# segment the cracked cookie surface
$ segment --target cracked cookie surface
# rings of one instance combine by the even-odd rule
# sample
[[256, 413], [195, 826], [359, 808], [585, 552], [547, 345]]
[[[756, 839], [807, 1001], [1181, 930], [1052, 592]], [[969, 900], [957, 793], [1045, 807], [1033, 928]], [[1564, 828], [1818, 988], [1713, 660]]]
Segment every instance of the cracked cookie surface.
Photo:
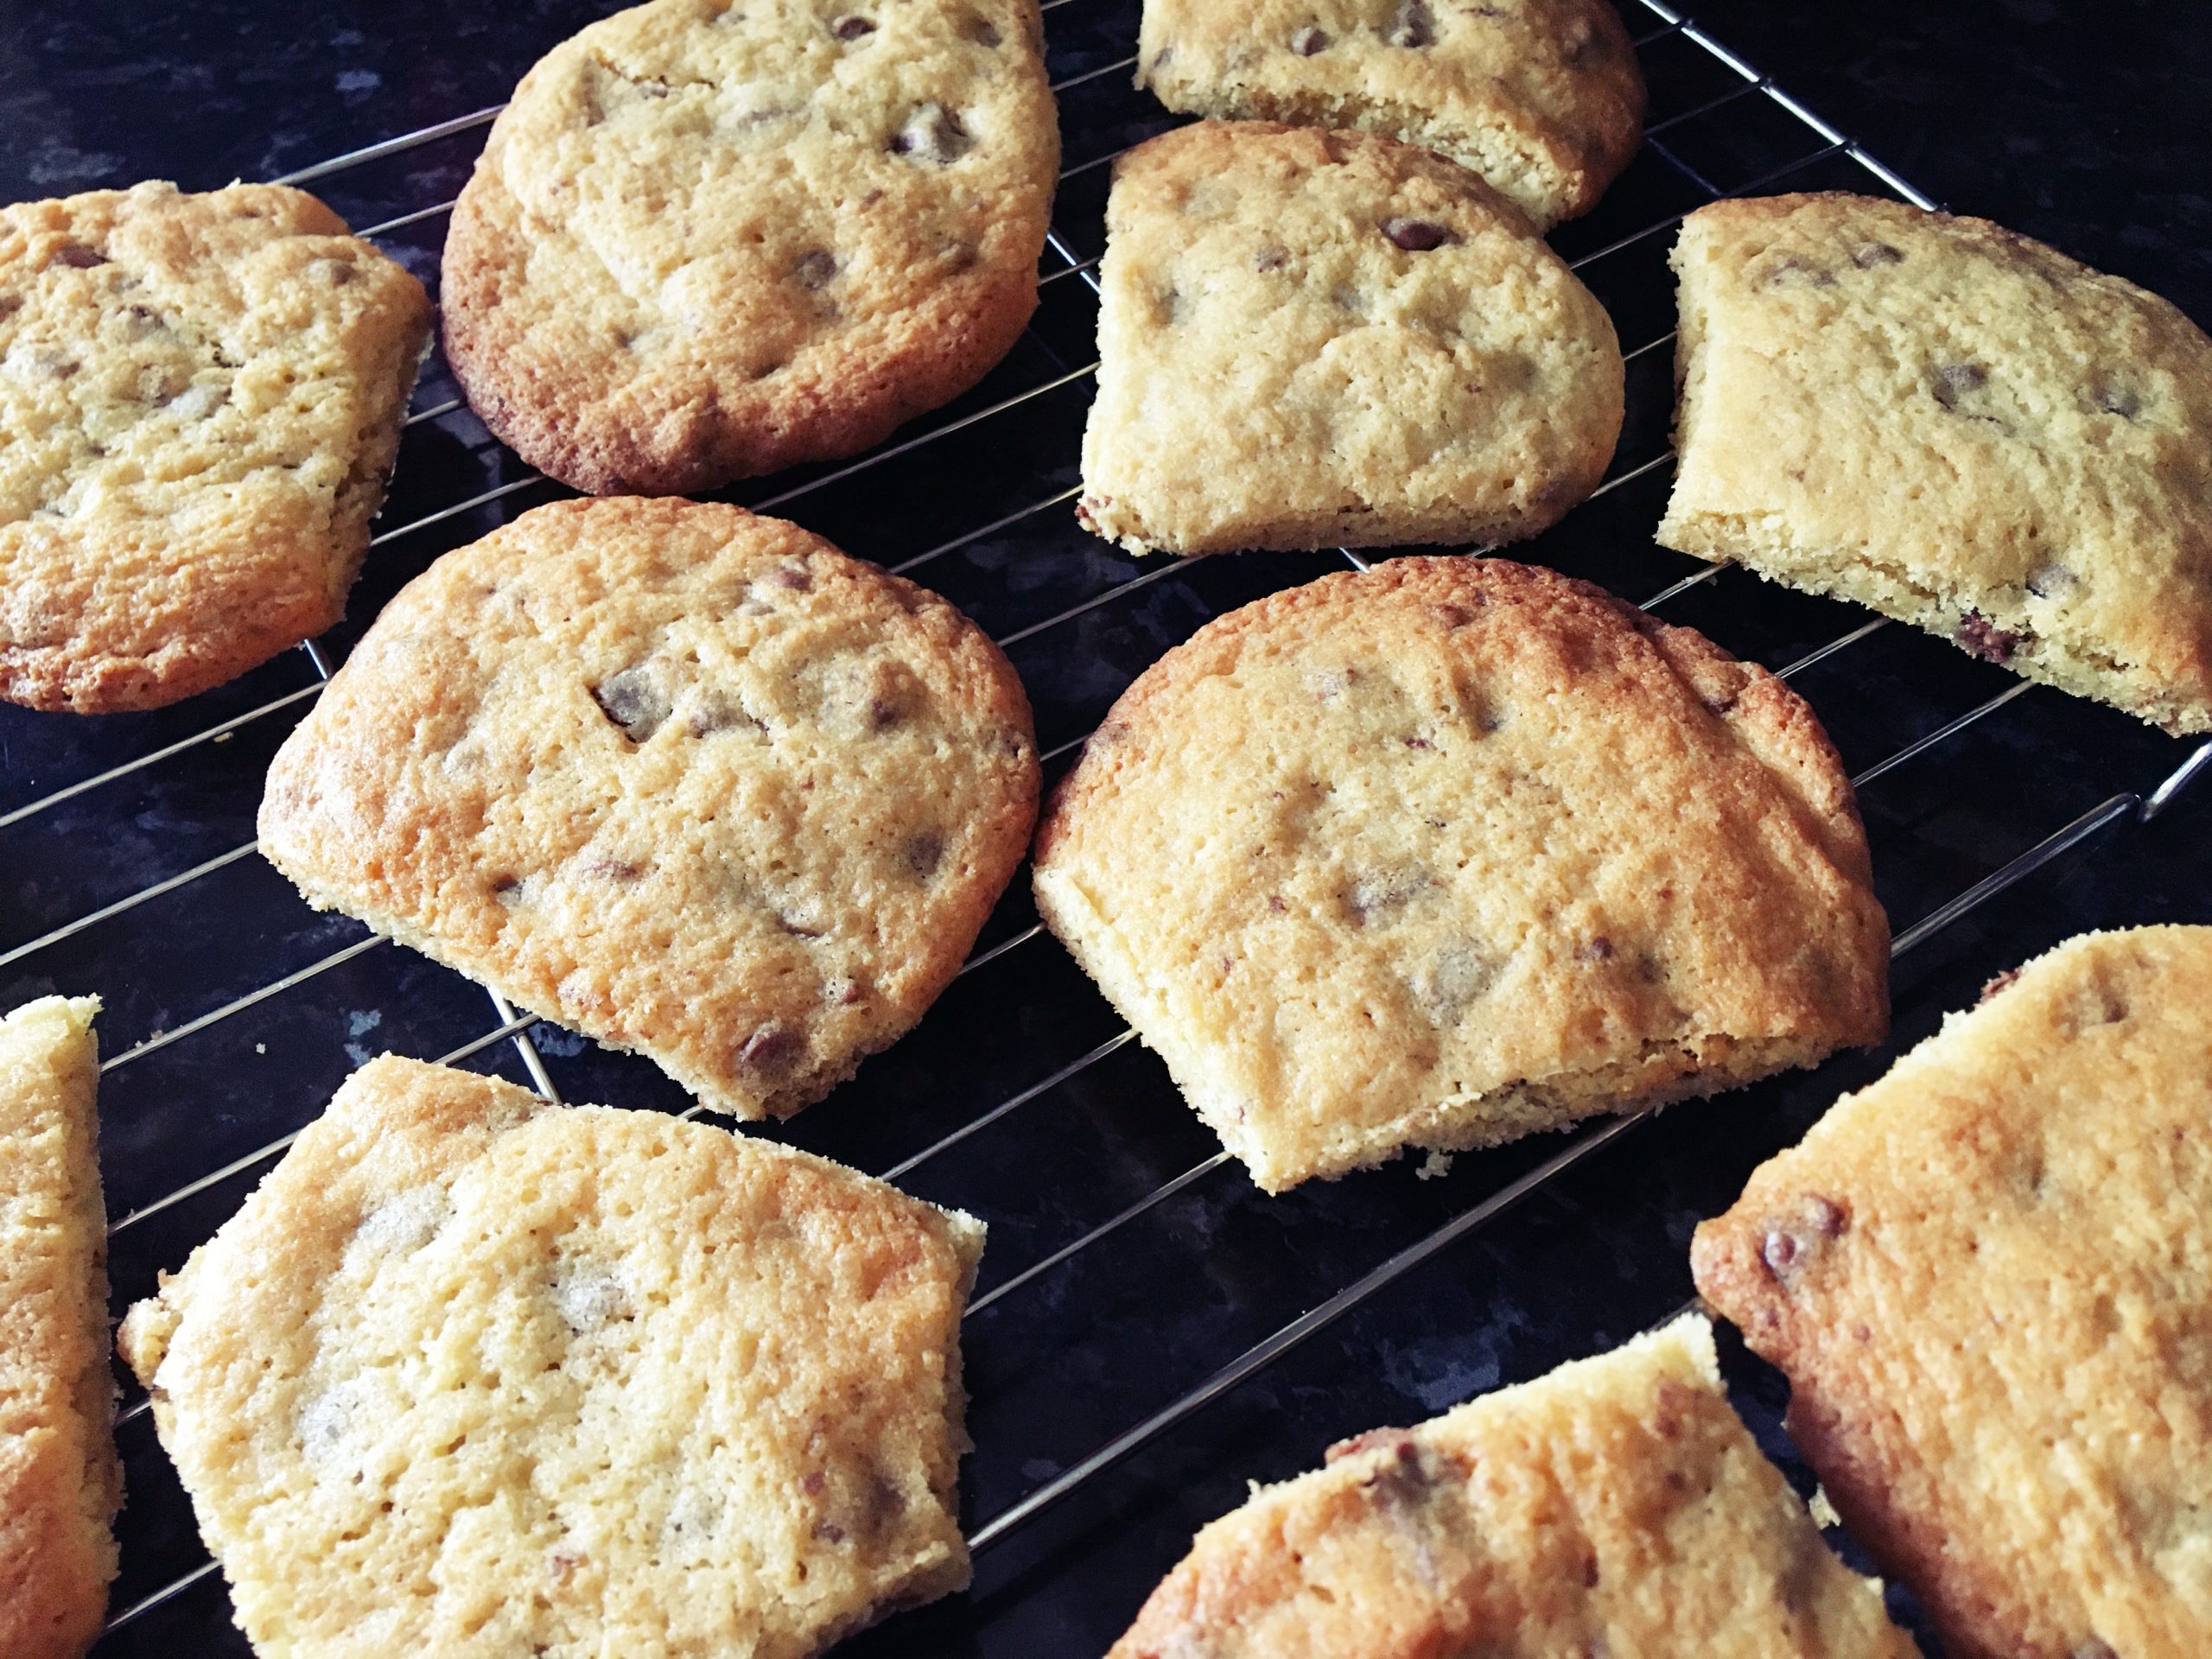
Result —
[[2176, 734], [2212, 731], [2212, 341], [2172, 304], [1989, 222], [1841, 194], [1724, 201], [1689, 216], [1672, 257], [1681, 285], [1679, 466], [1659, 541], [1699, 557], [1739, 561], [1777, 582], [1865, 603], [2024, 676], [2113, 704]]
[[1142, 674], [1117, 702], [1048, 805], [1037, 843], [1035, 885], [1040, 914], [1167, 1067], [1192, 1106], [1268, 1192], [1380, 1162], [1404, 1146], [1449, 1150], [1496, 1143], [1592, 1115], [1713, 1092], [1884, 1034], [1888, 938], [1848, 781], [1810, 709], [1779, 680], [1581, 582], [1500, 559], [1410, 556], [1276, 594], [1210, 623]]
[[1840, 1100], [1796, 1147], [1760, 1166], [1732, 1209], [1696, 1230], [1691, 1261], [1699, 1289], [1791, 1383], [1789, 1427], [1853, 1535], [1921, 1598], [1950, 1653], [1973, 1659], [2179, 1659], [2212, 1650], [2212, 928], [2167, 926], [2079, 936], [1999, 980], [1868, 1087]]
[[1136, 81], [1173, 110], [1221, 118], [1253, 118], [1380, 133], [1444, 154], [1475, 170], [1541, 228], [1588, 211], [1636, 151], [1645, 92], [1629, 35], [1608, 0], [1492, 0], [1479, 6], [1417, 0], [1145, 0]]
[[974, 624], [945, 601], [789, 524], [727, 506], [625, 497], [548, 505], [440, 560], [389, 604], [272, 765], [258, 823], [263, 850], [318, 907], [341, 909], [557, 1022], [648, 1057], [708, 1104], [744, 1118], [788, 1115], [820, 1096], [912, 1026], [953, 976], [1020, 860], [1035, 812], [1039, 774], [1028, 705], [1012, 666]]
[[969, 1565], [954, 1507], [963, 1433], [958, 1321], [983, 1243], [983, 1227], [823, 1159], [652, 1112], [553, 1105], [499, 1080], [387, 1056], [357, 1071], [237, 1213], [125, 1321], [119, 1346], [150, 1393], [156, 1422], [256, 1652], [294, 1659], [433, 1653], [464, 1659], [594, 1659], [607, 1654], [679, 1654], [709, 1659], [806, 1659], [868, 1622], [965, 1585]]
[[248, 184], [196, 195], [148, 182], [131, 188], [0, 207], [0, 697], [39, 709], [96, 713], [160, 707], [223, 683], [340, 620], [391, 463], [431, 313], [421, 284], [303, 191]]
[[1710, 1325], [1694, 1314], [1611, 1351], [1485, 1396], [1410, 1429], [1376, 1429], [1329, 1448], [1326, 1467], [1266, 1489], [1199, 1534], [1188, 1557], [1160, 1585], [1108, 1659], [1417, 1659], [1477, 1653], [1487, 1659], [1916, 1659], [1916, 1645], [1887, 1621], [1879, 1590], [1832, 1556], [1802, 1503], [1760, 1452], [1721, 1390]]
[[478, 414], [525, 459], [556, 478], [594, 493], [696, 491], [795, 463], [850, 454], [973, 385], [1010, 348], [1031, 315], [1058, 162], [1058, 135], [1035, 0], [656, 0], [591, 25], [533, 67], [499, 118], [455, 212], [442, 266], [447, 353]]
[[1498, 542], [1535, 535], [1594, 487], [1610, 459], [1623, 421], [1624, 363], [1606, 312], [1514, 210], [1471, 173], [1448, 160], [1386, 138], [1255, 123], [1199, 123], [1140, 145], [1116, 166], [1102, 277], [1098, 390], [1084, 432], [1079, 518], [1098, 533], [1133, 550], [1179, 552]]
[[0, 1651], [12, 1659], [78, 1659], [98, 1637], [118, 1558], [110, 1522], [122, 1498], [122, 1473], [113, 1441], [105, 1219], [98, 1154], [96, 999], [48, 996], [0, 1018]]

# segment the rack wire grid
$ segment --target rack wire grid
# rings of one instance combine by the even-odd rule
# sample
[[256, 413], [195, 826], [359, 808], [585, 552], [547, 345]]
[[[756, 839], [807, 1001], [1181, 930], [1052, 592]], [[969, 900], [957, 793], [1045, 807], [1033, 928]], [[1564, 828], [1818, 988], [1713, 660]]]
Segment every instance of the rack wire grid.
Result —
[[[1594, 213], [1552, 233], [1629, 342], [1628, 421], [1611, 473], [1592, 499], [1515, 555], [1598, 581], [1788, 677], [1817, 709], [1855, 774], [1897, 938], [1893, 1046], [1709, 1102], [1459, 1157], [1442, 1174], [1407, 1163], [1268, 1200], [1213, 1146], [1155, 1062], [1038, 925], [1018, 879], [958, 980], [917, 1031], [791, 1125], [761, 1129], [982, 1215], [991, 1239], [963, 1333], [973, 1439], [961, 1493], [978, 1566], [975, 1589], [856, 1638], [849, 1651], [998, 1655], [1102, 1651], [1200, 1523], [1361, 1428], [1415, 1418], [1614, 1342], [1686, 1304], [1688, 1228], [1731, 1200], [1746, 1173], [1999, 970], [2053, 938], [2054, 880], [2145, 857], [2155, 820], [2211, 756], [1859, 612], [1657, 549], [1649, 539], [1669, 482], [1673, 290], [1663, 257], [1681, 214], [1719, 195], [1842, 188], [1936, 205], [1662, 0], [1626, 0], [1652, 104], [1642, 151]], [[344, 918], [313, 913], [254, 852], [251, 821], [267, 760], [382, 603], [441, 552], [561, 492], [491, 439], [435, 359], [426, 368], [370, 559], [342, 627], [217, 691], [158, 713], [88, 722], [0, 709], [0, 1007], [55, 989], [103, 995], [102, 1128], [115, 1311], [148, 1294], [234, 1210], [351, 1069], [382, 1050], [493, 1069], [551, 1097], [696, 1112], [657, 1071], [531, 1017]], [[1050, 782], [1130, 678], [1212, 615], [1363, 558], [1353, 552], [1137, 560], [1085, 534], [1072, 519], [1110, 162], [1177, 121], [1130, 86], [1138, 0], [1046, 0], [1049, 54], [1066, 149], [1037, 318], [1008, 359], [975, 391], [853, 462], [793, 470], [727, 493], [938, 588], [1000, 639], [1031, 689]], [[137, 1386], [124, 1378], [118, 1428], [129, 1486], [105, 1655], [247, 1652]], [[466, 113], [294, 172], [434, 286], [443, 222], [496, 107]], [[1787, 1467], [1777, 1378], [1730, 1351], [1738, 1403]], [[2092, 920], [2129, 920], [2127, 901], [2091, 895]]]

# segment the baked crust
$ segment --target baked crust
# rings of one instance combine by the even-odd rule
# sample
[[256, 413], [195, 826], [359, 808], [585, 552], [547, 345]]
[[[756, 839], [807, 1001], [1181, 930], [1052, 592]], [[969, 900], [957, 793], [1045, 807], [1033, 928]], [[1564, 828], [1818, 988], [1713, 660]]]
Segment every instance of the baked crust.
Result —
[[1700, 1290], [1792, 1383], [1789, 1427], [1853, 1535], [1921, 1597], [1950, 1653], [1969, 1659], [2177, 1659], [2212, 1650], [2212, 927], [2158, 927], [2077, 937], [2026, 965], [1897, 1061], [1884, 1078], [1837, 1103], [1799, 1146], [1761, 1166], [1728, 1213], [1697, 1229], [1691, 1261]]
[[1037, 0], [916, 0], [874, 12], [837, 0], [654, 0], [591, 25], [531, 68], [499, 120], [456, 208], [443, 256], [446, 354], [480, 416], [527, 461], [559, 480], [593, 493], [693, 493], [805, 461], [851, 454], [972, 385], [1009, 350], [1032, 314], [1058, 156]]
[[161, 707], [225, 682], [339, 621], [391, 468], [431, 313], [423, 286], [308, 194], [277, 186], [239, 185], [198, 195], [150, 184], [0, 208], [0, 697], [40, 709], [97, 713]]
[[258, 822], [262, 850], [318, 907], [336, 908], [499, 990], [524, 1008], [652, 1059], [710, 1106], [743, 1118], [786, 1116], [820, 1096], [911, 1027], [954, 976], [1020, 860], [1034, 820], [1039, 778], [1029, 709], [1014, 671], [983, 633], [949, 603], [789, 524], [723, 505], [624, 497], [547, 505], [441, 559], [390, 603], [272, 764]]
[[1492, 1143], [1594, 1114], [1707, 1094], [1885, 1033], [1888, 938], [1847, 777], [1810, 710], [1781, 680], [1577, 581], [1496, 558], [1398, 559], [1275, 594], [1208, 624], [1131, 685], [1051, 798], [1037, 842], [1035, 884], [1040, 914], [1169, 1069], [1191, 1104], [1269, 1191], [1372, 1164], [1407, 1145], [1447, 1150]]

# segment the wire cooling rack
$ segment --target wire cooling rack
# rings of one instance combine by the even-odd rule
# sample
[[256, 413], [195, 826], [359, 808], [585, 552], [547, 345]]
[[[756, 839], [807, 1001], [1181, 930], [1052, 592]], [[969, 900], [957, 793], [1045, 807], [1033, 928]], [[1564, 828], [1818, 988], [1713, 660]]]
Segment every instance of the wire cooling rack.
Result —
[[[859, 1637], [852, 1650], [1000, 1655], [1101, 1650], [1200, 1522], [1235, 1503], [1244, 1481], [1309, 1467], [1330, 1438], [1421, 1414], [1610, 1343], [1682, 1305], [1686, 1227], [1886, 1056], [1851, 1057], [1717, 1101], [1462, 1157], [1435, 1179], [1408, 1164], [1266, 1200], [1198, 1128], [1158, 1066], [1038, 925], [1018, 880], [957, 982], [918, 1031], [791, 1125], [764, 1129], [983, 1216], [992, 1239], [963, 1335], [975, 1439], [962, 1497], [979, 1569], [975, 1590]], [[265, 763], [386, 598], [440, 553], [562, 492], [490, 439], [435, 359], [418, 390], [392, 486], [346, 625], [228, 687], [160, 714], [86, 722], [0, 709], [0, 1006], [54, 989], [103, 995], [102, 1146], [118, 1313], [220, 1225], [354, 1065], [385, 1050], [496, 1070], [550, 1096], [696, 1112], [650, 1065], [599, 1050], [340, 918], [315, 915], [254, 855], [251, 819]], [[1653, 106], [1641, 154], [1597, 210], [1551, 238], [1611, 310], [1628, 353], [1630, 416], [1612, 470], [1593, 499], [1516, 555], [1596, 580], [1789, 677], [1815, 706], [1854, 770], [1896, 934], [1900, 1045], [2007, 958], [1958, 924], [2069, 857], [2117, 861], [2211, 757], [1847, 607], [1658, 550], [1649, 541], [1669, 480], [1673, 293], [1663, 256], [1681, 215], [1718, 195], [1841, 188], [1936, 205], [1661, 0], [1628, 0]], [[1007, 360], [976, 390], [856, 461], [754, 480], [726, 498], [788, 516], [953, 598], [1007, 648], [1033, 693], [1050, 779], [1137, 671], [1213, 614], [1351, 563], [1356, 553], [1133, 560], [1075, 525], [1076, 454], [1090, 380], [1103, 200], [1114, 156], [1177, 121], [1130, 86], [1137, 0], [1046, 0], [1065, 156], [1037, 318]], [[99, 1655], [246, 1652], [136, 1386], [126, 1382], [118, 1427], [128, 1479], [121, 1573]], [[293, 172], [433, 284], [446, 213], [496, 107], [472, 111]], [[1738, 1388], [1753, 1423], [1773, 1442], [1771, 1377]]]

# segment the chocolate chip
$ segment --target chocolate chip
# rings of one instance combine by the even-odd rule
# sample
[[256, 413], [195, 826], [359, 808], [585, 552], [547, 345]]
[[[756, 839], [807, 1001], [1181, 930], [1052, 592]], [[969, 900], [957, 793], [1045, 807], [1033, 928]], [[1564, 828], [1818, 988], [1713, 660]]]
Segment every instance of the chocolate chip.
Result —
[[2021, 970], [2016, 968], [2003, 972], [1986, 982], [1980, 991], [1977, 1002], [1986, 1002], [2011, 987], [2019, 978]]
[[636, 880], [642, 872], [641, 865], [604, 854], [594, 854], [582, 860], [577, 866], [579, 874], [618, 882], [627, 882]]
[[737, 1070], [743, 1074], [761, 1075], [784, 1070], [798, 1055], [801, 1046], [798, 1037], [777, 1022], [771, 1022], [757, 1029], [741, 1047], [736, 1057]]
[[770, 573], [769, 580], [779, 587], [801, 593], [811, 591], [814, 580], [810, 570], [803, 564], [781, 564]]
[[970, 40], [987, 48], [995, 48], [1001, 43], [1002, 37], [997, 28], [987, 20], [976, 16], [970, 19], [967, 32]]
[[1762, 1257], [1770, 1274], [1787, 1288], [1805, 1271], [1826, 1243], [1842, 1236], [1847, 1227], [1847, 1216], [1834, 1202], [1819, 1194], [1803, 1194], [1789, 1217], [1769, 1221], [1762, 1249]]
[[1809, 287], [1834, 286], [1835, 278], [1826, 269], [1796, 255], [1783, 255], [1766, 269], [1764, 279], [1770, 285]]
[[1287, 251], [1279, 246], [1269, 246], [1261, 250], [1254, 257], [1255, 270], [1264, 273], [1280, 270], [1287, 263], [1288, 257]]
[[871, 19], [857, 15], [847, 15], [834, 21], [830, 28], [834, 37], [841, 41], [852, 41], [875, 31], [877, 26]]
[[832, 1544], [842, 1542], [846, 1535], [843, 1529], [832, 1522], [823, 1521], [816, 1523], [812, 1530], [815, 1536]]
[[1447, 227], [1431, 221], [1398, 216], [1385, 222], [1382, 232], [1394, 245], [1403, 251], [1418, 252], [1428, 251], [1459, 241], [1458, 236]]
[[1468, 942], [1448, 943], [1412, 976], [1408, 984], [1416, 1002], [1434, 1024], [1443, 1027], [1456, 1023], [1471, 1003], [1490, 991], [1498, 979], [1498, 966], [1485, 952]]
[[870, 698], [867, 705], [867, 719], [871, 728], [879, 731], [885, 730], [899, 724], [905, 715], [905, 709], [899, 702], [891, 697], [878, 696]]
[[834, 256], [826, 251], [817, 249], [804, 253], [794, 263], [791, 274], [800, 286], [810, 290], [817, 290], [826, 286], [837, 273], [837, 263]]
[[934, 102], [916, 111], [890, 142], [892, 152], [935, 164], [949, 164], [971, 147], [972, 140], [957, 115]]
[[1402, 0], [1385, 34], [1386, 42], [1395, 47], [1411, 48], [1425, 48], [1433, 44], [1436, 38], [1433, 16], [1426, 0]]
[[2000, 666], [2008, 663], [2024, 640], [2025, 635], [1998, 627], [1978, 612], [1968, 611], [1962, 619], [1955, 634], [1958, 642], [1973, 655]]
[[1410, 1432], [1399, 1427], [1382, 1427], [1367, 1431], [1330, 1446], [1325, 1452], [1325, 1465], [1332, 1464], [1345, 1457], [1357, 1455], [1379, 1449], [1389, 1449], [1401, 1455], [1418, 1452]]
[[99, 266], [108, 263], [106, 257], [92, 248], [79, 243], [68, 242], [61, 245], [52, 257], [54, 262], [73, 269], [83, 270]]
[[2107, 382], [2099, 389], [2096, 397], [2097, 406], [2103, 410], [2130, 421], [2133, 421], [2142, 410], [2142, 402], [2139, 395], [2130, 390]]
[[1435, 615], [1446, 628], [1454, 630], [1469, 626], [1474, 619], [1472, 613], [1465, 607], [1455, 604], [1444, 604], [1435, 607]]
[[493, 897], [505, 906], [518, 902], [522, 882], [519, 877], [510, 874], [499, 876], [491, 882], [489, 890]]
[[907, 869], [918, 878], [926, 878], [935, 872], [942, 861], [944, 847], [943, 837], [935, 832], [924, 832], [909, 838], [902, 854]]
[[1417, 735], [1405, 737], [1403, 743], [1406, 747], [1417, 750], [1429, 750], [1433, 747], [1427, 740]]
[[1947, 409], [1955, 409], [1961, 397], [1981, 389], [1987, 382], [1987, 372], [1982, 365], [1971, 363], [1952, 363], [1936, 366], [1931, 372], [1930, 391], [1939, 404]]
[[313, 261], [308, 268], [308, 274], [318, 281], [333, 287], [343, 286], [352, 282], [357, 274], [355, 267], [351, 261], [334, 258], [325, 258]]
[[810, 940], [826, 936], [828, 929], [809, 926], [790, 913], [780, 910], [776, 912], [778, 923], [785, 932], [795, 937]]
[[592, 690], [593, 696], [607, 717], [633, 742], [645, 742], [671, 713], [671, 701], [659, 686], [650, 664], [639, 664], [616, 672]]
[[1172, 61], [1173, 55], [1173, 48], [1170, 46], [1162, 48], [1153, 60], [1149, 73], [1156, 73]]
[[1290, 49], [1298, 55], [1310, 58], [1327, 48], [1332, 42], [1329, 35], [1318, 27], [1308, 25], [1294, 31], [1289, 40]]
[[2056, 561], [2046, 561], [2031, 571], [2024, 583], [2028, 591], [2037, 598], [2052, 599], [2066, 592], [2080, 582], [2078, 575], [2067, 566]]
[[1854, 250], [1853, 256], [1854, 264], [1864, 270], [1901, 263], [1904, 256], [1897, 248], [1885, 243], [1876, 241], [1863, 244]]
[[1576, 954], [1578, 960], [1587, 963], [1600, 963], [1610, 960], [1614, 953], [1612, 943], [1607, 936], [1600, 935], [1593, 938], [1579, 948]]

